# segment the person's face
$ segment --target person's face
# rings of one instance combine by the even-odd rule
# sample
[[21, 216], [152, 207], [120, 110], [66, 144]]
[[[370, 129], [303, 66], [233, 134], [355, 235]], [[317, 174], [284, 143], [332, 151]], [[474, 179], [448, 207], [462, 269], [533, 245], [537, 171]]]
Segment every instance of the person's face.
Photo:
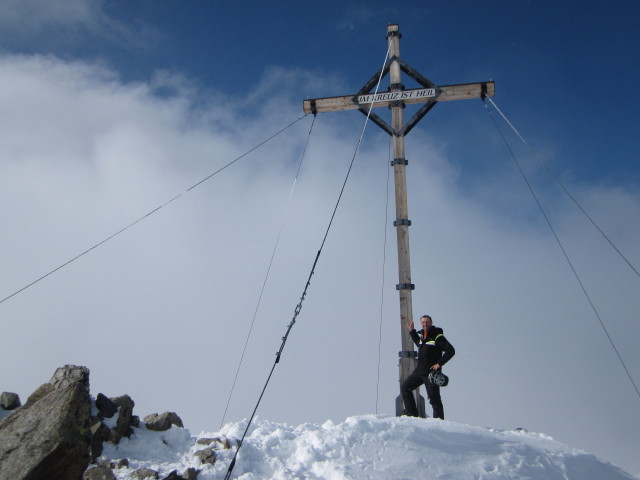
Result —
[[426, 330], [428, 330], [432, 325], [432, 320], [428, 317], [421, 317], [420, 321], [423, 329]]

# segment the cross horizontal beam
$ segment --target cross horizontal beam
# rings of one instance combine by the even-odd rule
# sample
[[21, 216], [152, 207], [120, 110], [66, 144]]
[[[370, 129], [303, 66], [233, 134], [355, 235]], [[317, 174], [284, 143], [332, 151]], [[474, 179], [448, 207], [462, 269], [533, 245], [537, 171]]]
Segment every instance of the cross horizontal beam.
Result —
[[[352, 95], [304, 100], [303, 105], [304, 114], [348, 110], [355, 110], [364, 107], [380, 107], [392, 105], [395, 101], [400, 101], [406, 104], [423, 103], [435, 99], [435, 101], [447, 101], [480, 98], [484, 95], [492, 98], [495, 93], [495, 84], [492, 80], [487, 82], [440, 86], [430, 89], [421, 88], [394, 92], [382, 92], [375, 95], [371, 94], [358, 96]], [[428, 90], [435, 90], [432, 95]]]

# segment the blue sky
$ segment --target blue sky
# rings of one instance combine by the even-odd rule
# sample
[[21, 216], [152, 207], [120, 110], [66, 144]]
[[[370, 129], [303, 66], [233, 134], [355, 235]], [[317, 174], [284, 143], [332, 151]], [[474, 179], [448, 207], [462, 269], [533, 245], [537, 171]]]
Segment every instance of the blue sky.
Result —
[[[322, 2], [106, 1], [66, 0], [55, 5], [39, 0], [6, 0], [0, 4], [0, 202], [5, 234], [0, 243], [0, 297], [5, 297], [157, 207], [302, 115], [303, 99], [354, 93], [380, 68], [385, 56], [387, 23], [400, 24], [402, 59], [439, 85], [495, 80], [497, 92], [494, 100], [636, 268], [640, 265], [640, 216], [637, 99], [640, 4], [636, 2], [468, 2]], [[0, 365], [1, 390], [17, 391], [24, 399], [62, 363], [84, 364], [92, 370], [92, 393], [131, 394], [142, 416], [154, 410], [176, 410], [193, 430], [218, 427], [279, 228], [282, 236], [227, 420], [248, 417], [306, 280], [365, 119], [359, 112], [319, 114], [285, 222], [282, 214], [312, 119], [307, 117], [269, 144], [103, 246], [0, 305], [6, 349], [21, 366]], [[527, 427], [596, 454], [637, 474], [640, 468], [637, 457], [640, 402], [480, 100], [438, 104], [407, 137], [414, 313], [431, 312], [459, 352], [447, 368], [452, 380], [445, 393], [446, 414], [452, 421], [503, 428]], [[398, 321], [394, 230], [387, 225], [384, 305], [380, 306], [388, 137], [370, 123], [304, 308], [259, 414], [268, 419], [297, 423], [375, 412], [378, 329], [383, 316], [380, 413], [392, 414], [397, 388]], [[638, 278], [557, 188], [537, 162], [500, 123], [637, 384], [640, 379]]]
[[[637, 22], [640, 15], [638, 3], [627, 0], [605, 6], [597, 1], [536, 1], [476, 3], [468, 1], [445, 4], [422, 2], [419, 6], [390, 2], [279, 2], [277, 7], [267, 2], [195, 1], [191, 2], [115, 1], [95, 3], [87, 24], [82, 16], [72, 23], [39, 24], [36, 30], [14, 26], [14, 35], [3, 38], [3, 45], [11, 51], [50, 53], [66, 58], [100, 59], [116, 69], [125, 81], [148, 79], [157, 69], [182, 73], [205, 89], [224, 86], [227, 93], [242, 94], [256, 87], [267, 66], [306, 69], [319, 76], [331, 72], [345, 82], [335, 91], [329, 83], [325, 91], [300, 91], [305, 96], [330, 96], [346, 93], [339, 88], [358, 89], [376, 70], [384, 55], [386, 23], [399, 23], [406, 39], [401, 46], [403, 58], [438, 85], [495, 79], [498, 86], [498, 98], [512, 114], [532, 123], [536, 133], [559, 143], [566, 131], [574, 140], [555, 160], [579, 164], [574, 175], [588, 179], [606, 177], [619, 182], [640, 182], [635, 166], [635, 102], [631, 93], [636, 85], [640, 59], [633, 53], [638, 44]], [[603, 142], [601, 136], [611, 128], [616, 132]]]

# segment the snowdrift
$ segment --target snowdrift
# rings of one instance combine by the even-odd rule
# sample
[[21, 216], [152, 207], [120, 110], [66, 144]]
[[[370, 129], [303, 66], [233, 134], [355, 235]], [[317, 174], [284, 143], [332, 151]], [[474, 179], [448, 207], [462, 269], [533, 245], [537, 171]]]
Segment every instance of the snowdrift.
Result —
[[[627, 480], [636, 478], [622, 470], [589, 454], [562, 444], [545, 435], [522, 430], [506, 431], [464, 425], [440, 420], [367, 415], [348, 418], [339, 425], [329, 421], [321, 425], [305, 424], [296, 427], [257, 419], [253, 424], [238, 457], [232, 478], [240, 480], [290, 480], [294, 479], [353, 480], [375, 479], [386, 480], [448, 479], [607, 480]], [[225, 425], [221, 431], [193, 436], [185, 429], [174, 427], [164, 432], [153, 432], [139, 427], [129, 439], [123, 439], [117, 447], [107, 443], [102, 458], [114, 459], [127, 458], [130, 466], [113, 471], [119, 479], [132, 479], [134, 469], [151, 468], [165, 475], [174, 470], [181, 472], [190, 467], [200, 469], [198, 480], [224, 479], [236, 445], [246, 426], [244, 421]], [[229, 439], [234, 448], [218, 450], [216, 464], [202, 466], [194, 453], [202, 447], [196, 444], [197, 438], [223, 436]]]

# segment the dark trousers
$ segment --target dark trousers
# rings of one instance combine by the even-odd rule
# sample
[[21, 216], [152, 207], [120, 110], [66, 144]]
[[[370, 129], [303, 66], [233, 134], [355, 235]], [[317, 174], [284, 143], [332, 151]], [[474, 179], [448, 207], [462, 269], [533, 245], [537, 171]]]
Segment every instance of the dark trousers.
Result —
[[401, 386], [401, 394], [404, 402], [406, 415], [411, 416], [418, 416], [418, 411], [413, 390], [424, 384], [426, 389], [428, 398], [433, 410], [433, 418], [444, 419], [444, 409], [440, 394], [440, 387], [429, 383], [428, 378], [429, 371], [423, 372], [416, 368], [403, 383]]

